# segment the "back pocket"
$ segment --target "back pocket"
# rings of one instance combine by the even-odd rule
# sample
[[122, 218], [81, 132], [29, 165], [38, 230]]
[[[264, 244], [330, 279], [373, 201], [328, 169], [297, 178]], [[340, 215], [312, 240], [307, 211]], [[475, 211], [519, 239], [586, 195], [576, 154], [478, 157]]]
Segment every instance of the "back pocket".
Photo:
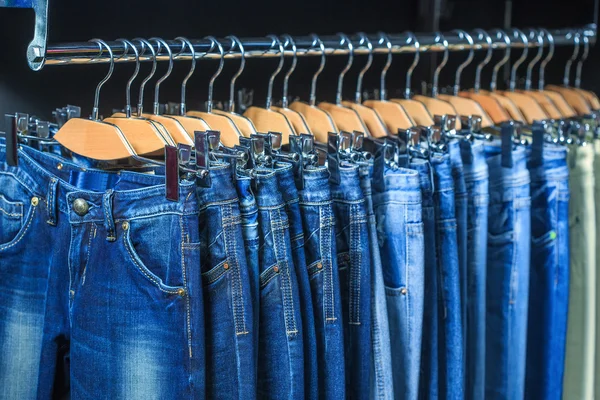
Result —
[[2, 195], [0, 193], [0, 245], [8, 243], [15, 239], [23, 226], [24, 208], [23, 203], [10, 201]]

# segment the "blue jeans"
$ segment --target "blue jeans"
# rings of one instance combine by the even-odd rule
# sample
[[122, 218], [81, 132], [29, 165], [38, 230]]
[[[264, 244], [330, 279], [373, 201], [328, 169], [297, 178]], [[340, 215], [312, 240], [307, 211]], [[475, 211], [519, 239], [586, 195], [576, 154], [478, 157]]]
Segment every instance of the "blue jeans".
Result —
[[527, 350], [527, 361], [525, 397], [535, 399], [561, 399], [565, 360], [568, 306], [569, 276], [569, 234], [568, 219], [569, 197], [569, 174], [567, 164], [567, 148], [563, 146], [544, 145], [542, 162], [533, 164], [533, 160], [529, 158], [529, 171], [531, 179], [531, 264]]
[[206, 393], [208, 398], [247, 399], [256, 398], [257, 378], [255, 358], [255, 330], [252, 303], [251, 276], [246, 259], [242, 229], [242, 221], [238, 197], [232, 178], [232, 172], [228, 164], [211, 166], [212, 187], [208, 188], [198, 187], [200, 239], [202, 253], [201, 268], [204, 287], [206, 326], [206, 358], [207, 378]]
[[304, 234], [300, 209], [298, 193], [295, 182], [292, 166], [286, 163], [279, 163], [276, 172], [279, 190], [282, 196], [288, 216], [291, 242], [291, 248], [299, 290], [302, 322], [304, 351], [304, 361], [305, 395], [307, 399], [318, 399], [318, 377], [317, 352], [314, 312], [304, 246]]
[[345, 377], [343, 323], [340, 284], [338, 272], [335, 232], [335, 218], [333, 212], [333, 201], [329, 185], [329, 173], [327, 169], [321, 167], [304, 170], [304, 189], [299, 192], [300, 206], [305, 236], [305, 247], [306, 261], [309, 273], [315, 318], [315, 329], [317, 341], [317, 351], [319, 386], [319, 398], [332, 399], [345, 399]]
[[382, 176], [373, 175], [373, 204], [377, 222], [377, 236], [383, 267], [383, 273], [386, 290], [388, 315], [390, 332], [395, 399], [414, 399], [418, 398], [424, 304], [424, 238], [422, 214], [422, 199], [418, 172], [407, 169], [398, 169], [385, 166]]
[[486, 298], [487, 239], [488, 235], [489, 175], [484, 150], [484, 143], [479, 141], [474, 143], [463, 141], [460, 145], [468, 196], [468, 216], [467, 221], [468, 231], [467, 246], [468, 250], [467, 259], [467, 320], [462, 322], [466, 325], [466, 367], [465, 372], [466, 378], [465, 397], [469, 400], [477, 400], [485, 398], [485, 390]]
[[361, 167], [360, 172], [361, 185], [365, 198], [368, 222], [369, 242], [372, 268], [371, 273], [371, 329], [372, 351], [371, 374], [371, 399], [384, 400], [390, 400], [394, 397], [390, 336], [385, 289], [380, 252], [377, 240], [377, 227], [373, 208], [371, 178], [372, 174], [372, 165]]
[[279, 190], [277, 177], [274, 170], [260, 170], [256, 177], [256, 196], [259, 212], [259, 226], [261, 239], [259, 253], [260, 277], [260, 313], [258, 379], [258, 397], [262, 399], [290, 399], [305, 398], [303, 330], [299, 289], [292, 253], [288, 218], [283, 198]]
[[422, 197], [422, 213], [424, 229], [424, 243], [428, 244], [424, 247], [424, 309], [420, 376], [419, 399], [439, 399], [438, 358], [438, 289], [438, 275], [437, 256], [435, 251], [428, 251], [427, 248], [435, 248], [436, 239], [435, 220], [432, 174], [432, 169], [430, 163], [426, 161], [416, 159], [411, 162], [410, 167], [419, 173], [420, 184]]
[[521, 147], [512, 151], [513, 167], [503, 167], [500, 142], [496, 142], [485, 146], [485, 153], [489, 169], [489, 191], [490, 197], [488, 227], [487, 282], [486, 305], [487, 309], [486, 322], [486, 399], [521, 399], [524, 395], [527, 331], [527, 321], [529, 294], [531, 226], [529, 175], [527, 170], [525, 150]]
[[369, 399], [371, 363], [371, 262], [366, 208], [364, 195], [360, 185], [359, 166], [340, 166], [341, 181], [339, 185], [332, 184], [331, 189], [333, 200], [333, 207], [336, 224], [336, 244], [344, 321], [346, 391], [348, 399]]
[[439, 300], [440, 308], [438, 312], [439, 321], [439, 368], [440, 398], [453, 399], [460, 399], [464, 397], [464, 361], [460, 274], [457, 243], [457, 222], [455, 216], [455, 205], [454, 182], [450, 156], [433, 156], [431, 163], [434, 173], [434, 195], [436, 226], [436, 243], [439, 278]]
[[[204, 328], [202, 287], [199, 268], [200, 252], [195, 183], [183, 182], [180, 186], [180, 202], [168, 202], [164, 196], [164, 180], [159, 177], [123, 173], [118, 175], [79, 168], [55, 156], [23, 147], [17, 174], [39, 198], [39, 202], [30, 202], [27, 226], [31, 227], [37, 214], [51, 230], [47, 233], [57, 240], [56, 234], [70, 238], [64, 247], [56, 246], [40, 259], [47, 258], [51, 260], [47, 283], [46, 302], [44, 306], [42, 343], [34, 342], [42, 347], [38, 387], [32, 386], [39, 398], [51, 398], [58, 358], [65, 357], [70, 344], [70, 367], [63, 365], [70, 377], [71, 398], [193, 398], [204, 398], [205, 378]], [[25, 229], [12, 243], [12, 247], [26, 246], [30, 238], [24, 235], [33, 231]], [[39, 252], [42, 241], [36, 239], [35, 250]]]

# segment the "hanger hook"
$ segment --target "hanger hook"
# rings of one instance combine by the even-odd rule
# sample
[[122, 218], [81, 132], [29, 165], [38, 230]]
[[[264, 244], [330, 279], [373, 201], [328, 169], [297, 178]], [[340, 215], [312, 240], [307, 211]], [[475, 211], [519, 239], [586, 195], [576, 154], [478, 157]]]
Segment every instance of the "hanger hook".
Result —
[[498, 73], [501, 67], [506, 64], [510, 58], [511, 52], [511, 40], [508, 34], [502, 30], [497, 29], [495, 32], [497, 36], [501, 36], [504, 41], [506, 46], [505, 49], [505, 53], [502, 59], [494, 66], [491, 80], [490, 85], [490, 89], [493, 93], [497, 88], [497, 81]]
[[153, 112], [155, 115], [159, 115], [160, 111], [159, 94], [160, 86], [170, 75], [172, 71], [173, 67], [173, 55], [171, 50], [167, 43], [162, 39], [154, 37], [156, 38], [150, 38], [150, 40], [156, 42], [158, 45], [158, 49], [156, 54], [159, 55], [161, 50], [161, 45], [165, 47], [169, 57], [169, 66], [164, 76], [157, 81], [155, 85], [154, 101], [153, 108]]
[[137, 113], [138, 117], [141, 117], [143, 112], [143, 99], [145, 86], [152, 78], [155, 74], [157, 67], [156, 53], [153, 47], [147, 39], [137, 38], [133, 40], [140, 43], [142, 47], [142, 56], [145, 52], [146, 48], [148, 48], [151, 54], [152, 61], [153, 63], [152, 68], [149, 74], [142, 82], [140, 86], [139, 93], [138, 103], [137, 108]]
[[362, 86], [363, 80], [365, 74], [372, 65], [373, 57], [373, 47], [372, 43], [366, 34], [362, 32], [358, 33], [360, 39], [359, 46], [366, 44], [368, 51], [368, 58], [367, 63], [359, 73], [357, 81], [357, 84], [355, 96], [355, 101], [358, 105], [361, 103], [362, 93], [361, 95], [362, 90]]
[[122, 42], [125, 48], [125, 52], [123, 56], [127, 55], [130, 46], [133, 51], [136, 58], [136, 64], [135, 69], [133, 74], [130, 78], [127, 83], [126, 90], [126, 100], [125, 113], [127, 118], [131, 118], [131, 87], [134, 81], [139, 74], [140, 68], [140, 57], [139, 52], [133, 43], [125, 39], [121, 38], [116, 40]]
[[565, 87], [569, 87], [570, 79], [570, 71], [572, 63], [577, 59], [579, 53], [580, 43], [580, 38], [578, 32], [570, 32], [567, 36], [572, 36], [575, 44], [574, 51], [571, 57], [566, 64], [564, 73], [563, 84]]
[[386, 79], [387, 73], [390, 67], [391, 67], [393, 54], [392, 53], [392, 44], [388, 36], [383, 32], [378, 32], [379, 38], [378, 45], [385, 41], [385, 45], [388, 50], [386, 62], [380, 76], [380, 100], [385, 101], [387, 98], [386, 83]]
[[311, 85], [310, 97], [309, 102], [310, 106], [316, 106], [316, 90], [317, 80], [319, 76], [323, 70], [325, 66], [326, 61], [325, 48], [324, 44], [317, 34], [311, 34], [311, 37], [313, 40], [311, 47], [313, 49], [315, 45], [318, 45], [321, 53], [321, 58], [320, 65], [318, 69], [312, 78]]
[[100, 48], [100, 55], [103, 51], [102, 47], [106, 48], [109, 54], [110, 58], [110, 65], [109, 70], [106, 76], [101, 80], [97, 86], [95, 91], [94, 102], [91, 119], [95, 121], [99, 121], [99, 99], [100, 91], [103, 85], [109, 80], [113, 73], [114, 69], [114, 55], [112, 50], [107, 43], [100, 39], [91, 39], [90, 42], [94, 42], [98, 44]]
[[289, 80], [292, 74], [295, 70], [297, 65], [297, 47], [292, 37], [285, 33], [282, 37], [285, 41], [284, 45], [284, 49], [291, 45], [293, 55], [292, 59], [292, 63], [289, 69], [284, 78], [283, 85], [283, 89], [282, 108], [288, 108], [289, 101], [288, 96], [288, 90]]
[[464, 38], [467, 40], [469, 47], [469, 54], [467, 60], [460, 64], [456, 71], [455, 76], [454, 92], [454, 96], [458, 96], [460, 89], [460, 81], [461, 75], [463, 71], [472, 61], [474, 57], [474, 42], [472, 36], [463, 30], [455, 30], [452, 32], [456, 32], [461, 40]]
[[348, 60], [344, 68], [340, 73], [338, 77], [338, 83], [336, 93], [336, 105], [341, 105], [342, 99], [343, 82], [345, 75], [350, 69], [353, 63], [354, 55], [354, 47], [351, 41], [348, 36], [343, 33], [339, 33], [337, 34], [341, 39], [339, 44], [340, 48], [346, 43], [349, 53]]
[[581, 85], [582, 70], [583, 64], [586, 60], [588, 56], [589, 52], [589, 40], [587, 36], [586, 37], [585, 32], [582, 32], [582, 37], [584, 44], [584, 51], [581, 58], [578, 62], [576, 72], [575, 87], [579, 89]]
[[232, 40], [232, 44], [229, 52], [231, 53], [234, 49], [237, 44], [238, 49], [239, 47], [241, 57], [240, 64], [239, 68], [235, 75], [231, 78], [230, 87], [230, 98], [228, 108], [231, 113], [235, 112], [235, 84], [238, 78], [242, 73], [245, 68], [245, 50], [243, 45], [240, 39], [237, 36], [231, 35], [225, 38]]
[[531, 90], [532, 84], [532, 72], [535, 65], [542, 57], [544, 49], [543, 48], [543, 38], [540, 31], [536, 31], [535, 29], [531, 29], [530, 33], [537, 39], [537, 43], [538, 51], [536, 55], [529, 63], [527, 69], [525, 85], [525, 90]]
[[179, 111], [179, 116], [184, 116], [186, 113], [186, 91], [187, 83], [193, 74], [195, 70], [196, 66], [196, 53], [192, 43], [184, 37], [178, 37], [174, 40], [182, 41], [182, 50], [174, 57], [179, 57], [185, 50], [186, 45], [189, 48], [192, 59], [191, 60], [191, 67], [189, 72], [184, 79], [181, 86], [181, 99]]
[[436, 32], [436, 36], [434, 42], [437, 44], [441, 42], [444, 48], [444, 55], [441, 63], [439, 64], [434, 72], [433, 78], [432, 91], [432, 97], [435, 98], [438, 96], [438, 88], [439, 76], [441, 71], [446, 64], [448, 60], [449, 54], [449, 45], [443, 34], [440, 32]]
[[407, 44], [413, 43], [415, 50], [415, 56], [413, 61], [406, 74], [405, 99], [409, 99], [411, 92], [411, 81], [412, 75], [414, 70], [418, 64], [420, 59], [420, 43], [415, 34], [411, 31], [407, 32], [408, 38]]
[[211, 40], [211, 48], [209, 51], [210, 53], [216, 44], [220, 54], [220, 59], [218, 68], [211, 78], [209, 82], [208, 91], [207, 112], [211, 114], [213, 107], [213, 97], [214, 83], [219, 75], [220, 75], [223, 69], [224, 65], [224, 51], [223, 47], [219, 41], [213, 36], [208, 36], [203, 39]]
[[493, 49], [493, 42], [491, 37], [485, 30], [481, 29], [477, 29], [474, 31], [478, 33], [478, 40], [484, 39], [487, 45], [487, 50], [486, 57], [477, 65], [476, 70], [476, 74], [474, 86], [474, 92], [479, 94], [481, 87], [481, 74], [483, 69], [490, 61], [492, 57]]
[[271, 50], [277, 46], [280, 59], [279, 63], [275, 71], [271, 75], [269, 79], [268, 90], [267, 92], [266, 107], [265, 107], [268, 111], [271, 107], [272, 101], [272, 96], [274, 81], [276, 77], [281, 71], [283, 67], [285, 61], [284, 56], [285, 58], [284, 48], [282, 43], [277, 36], [272, 34], [270, 35], [266, 36], [272, 40]]
[[514, 92], [516, 88], [516, 82], [517, 76], [516, 76], [518, 68], [527, 58], [528, 52], [529, 41], [526, 35], [519, 29], [513, 28], [513, 33], [515, 37], [520, 37], [524, 45], [524, 49], [522, 54], [520, 58], [514, 63], [511, 69], [511, 74], [509, 88], [510, 92]]
[[545, 69], [547, 65], [552, 58], [554, 54], [555, 48], [553, 35], [547, 30], [541, 27], [542, 37], [548, 38], [549, 48], [549, 52], [540, 65], [539, 76], [538, 89], [543, 91], [545, 84]]

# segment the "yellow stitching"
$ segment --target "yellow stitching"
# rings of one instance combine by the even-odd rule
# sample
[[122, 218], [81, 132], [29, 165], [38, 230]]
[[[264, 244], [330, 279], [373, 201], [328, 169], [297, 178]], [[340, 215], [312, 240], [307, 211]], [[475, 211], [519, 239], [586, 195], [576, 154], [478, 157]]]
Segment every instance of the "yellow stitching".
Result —
[[12, 243], [2, 247], [0, 247], [0, 251], [2, 251], [14, 246], [21, 241], [24, 236], [28, 230], [30, 226], [36, 211], [37, 207], [33, 207], [33, 209], [31, 212], [31, 216], [23, 232], [21, 233], [19, 239], [15, 238], [15, 242]]
[[18, 213], [10, 213], [2, 208], [0, 208], [0, 212], [1, 212], [10, 217], [22, 217], [23, 215], [22, 213], [16, 214]]

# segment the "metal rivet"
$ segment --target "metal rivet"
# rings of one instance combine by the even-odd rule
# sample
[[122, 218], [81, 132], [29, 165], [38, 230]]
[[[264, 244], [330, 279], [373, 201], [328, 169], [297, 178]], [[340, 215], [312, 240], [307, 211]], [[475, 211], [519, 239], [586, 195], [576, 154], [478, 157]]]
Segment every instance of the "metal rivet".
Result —
[[316, 267], [318, 268], [316, 269], [322, 269], [323, 267], [322, 263], [319, 262]]
[[223, 267], [226, 271], [227, 270], [230, 268], [228, 263], [224, 263]]
[[54, 183], [58, 180], [55, 178], [51, 178], [51, 182]]
[[185, 290], [186, 289], [181, 288], [177, 289], [177, 295], [181, 297], [185, 296], [186, 292]]
[[403, 288], [401, 288], [400, 292], [402, 295], [406, 295], [408, 291], [404, 286]]
[[32, 197], [31, 202], [31, 203], [34, 207], [38, 205], [39, 203], [39, 198], [37, 197]]
[[279, 267], [278, 266], [274, 266], [273, 271], [276, 273], [280, 272], [279, 271]]
[[124, 231], [127, 231], [129, 229], [129, 225], [128, 221], [124, 221], [122, 224], [122, 227]]
[[57, 168], [58, 170], [62, 170], [63, 166], [63, 165], [62, 163], [58, 163]]
[[73, 205], [73, 209], [76, 214], [80, 216], [83, 216], [87, 214], [89, 210], [89, 205], [87, 201], [83, 199], [79, 198], [74, 200]]

